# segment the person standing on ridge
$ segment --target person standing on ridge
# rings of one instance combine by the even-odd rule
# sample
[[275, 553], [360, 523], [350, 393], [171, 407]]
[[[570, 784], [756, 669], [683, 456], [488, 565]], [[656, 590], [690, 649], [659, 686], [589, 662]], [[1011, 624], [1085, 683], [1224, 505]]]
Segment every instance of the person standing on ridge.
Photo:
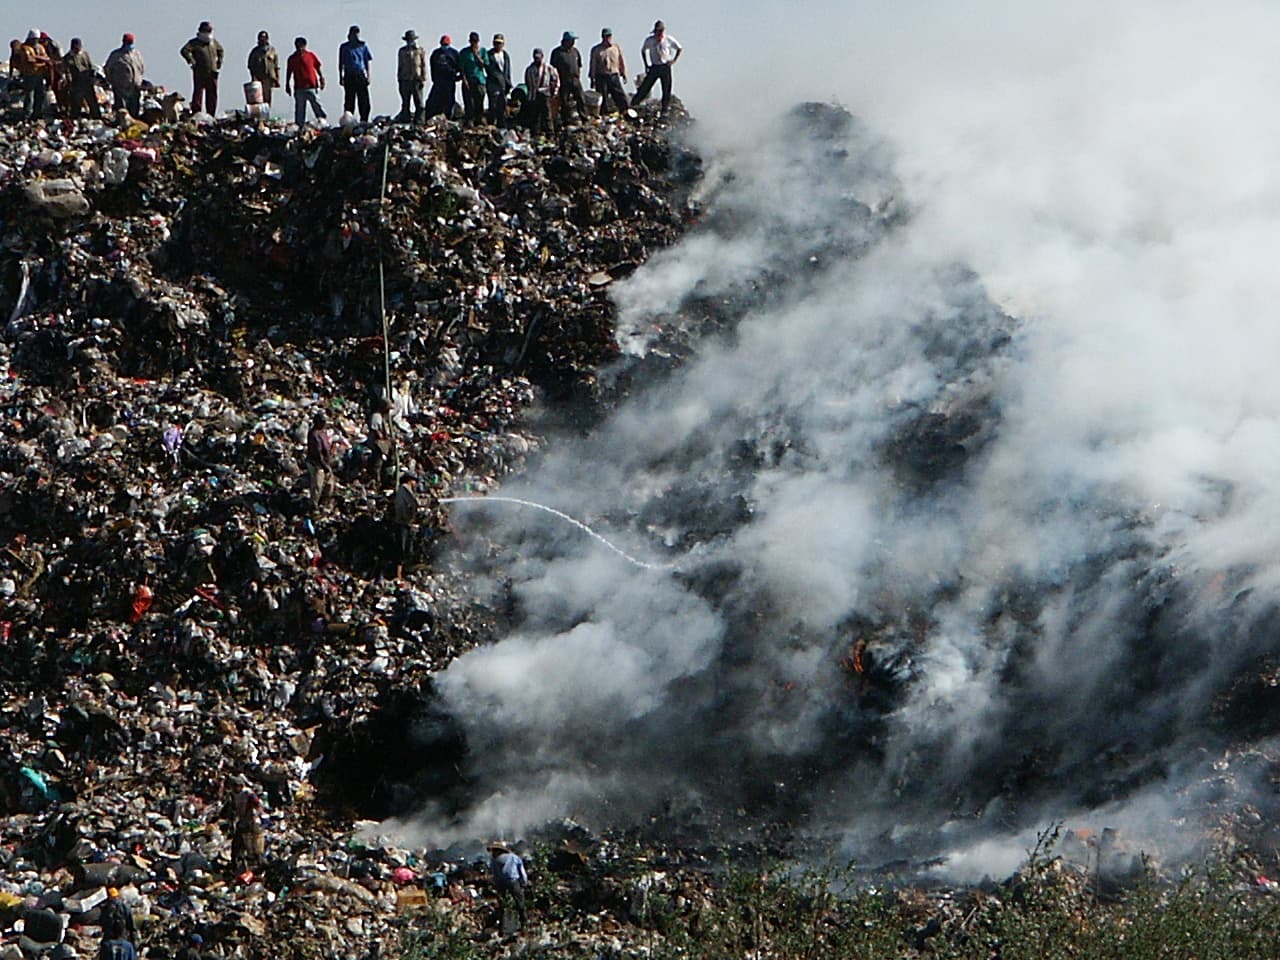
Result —
[[191, 103], [193, 112], [200, 113], [206, 107], [209, 114], [216, 117], [218, 100], [218, 77], [224, 58], [223, 46], [213, 36], [213, 27], [209, 21], [200, 22], [197, 34], [181, 48], [180, 54], [192, 69], [193, 81], [193, 92]]
[[559, 73], [544, 61], [544, 51], [540, 48], [535, 48], [532, 53], [532, 61], [526, 69], [524, 76], [524, 80], [529, 97], [529, 118], [531, 132], [534, 137], [540, 137], [545, 129], [551, 132], [551, 102], [557, 97], [559, 90]]
[[272, 103], [272, 89], [280, 87], [280, 65], [277, 50], [270, 44], [268, 32], [264, 30], [259, 32], [257, 39], [257, 45], [252, 48], [248, 55], [247, 66], [251, 79], [261, 84], [264, 103], [269, 107]]
[[626, 71], [625, 57], [620, 46], [614, 42], [612, 28], [606, 27], [601, 30], [601, 42], [591, 49], [589, 57], [589, 78], [593, 87], [601, 96], [601, 117], [609, 112], [610, 100], [618, 111], [624, 114], [628, 108], [628, 102], [624, 90]]
[[494, 126], [506, 129], [507, 97], [513, 86], [511, 70], [510, 57], [505, 48], [505, 36], [497, 32], [493, 38], [493, 45], [488, 54], [487, 75], [487, 92], [489, 107], [489, 120]]
[[325, 119], [326, 115], [318, 100], [316, 89], [324, 90], [325, 84], [321, 61], [307, 47], [306, 37], [296, 37], [295, 42], [295, 52], [287, 59], [285, 89], [286, 96], [293, 92], [295, 99], [295, 122], [300, 128], [306, 123], [306, 108], [309, 103], [317, 120]]
[[23, 114], [25, 119], [40, 119], [44, 113], [51, 62], [39, 42], [39, 33], [35, 30], [30, 30], [25, 41], [12, 49], [10, 69], [16, 70], [21, 79], [23, 95]]
[[654, 23], [653, 33], [645, 40], [642, 49], [642, 59], [646, 68], [646, 73], [642, 82], [631, 101], [633, 107], [642, 102], [649, 94], [656, 81], [660, 82], [662, 93], [660, 116], [665, 115], [670, 105], [672, 84], [672, 67], [682, 54], [682, 47], [674, 37], [666, 33], [664, 21], [659, 20]]
[[450, 35], [441, 35], [440, 44], [432, 53], [429, 59], [432, 86], [427, 99], [426, 114], [427, 119], [441, 114], [451, 121], [456, 111], [456, 87], [460, 74], [458, 53], [451, 45], [452, 41]]
[[586, 118], [585, 96], [581, 82], [582, 54], [576, 47], [577, 34], [567, 30], [563, 33], [561, 43], [551, 53], [550, 64], [559, 74], [561, 103], [561, 125], [565, 123], [569, 115], [569, 108], [572, 103], [574, 111], [573, 115], [578, 121]]
[[420, 121], [424, 111], [423, 93], [427, 72], [427, 67], [425, 51], [418, 43], [418, 36], [414, 30], [407, 30], [403, 37], [405, 44], [398, 51], [397, 77], [402, 104], [400, 113], [396, 118], [396, 122], [407, 123]]
[[145, 71], [145, 67], [142, 55], [135, 47], [135, 37], [133, 33], [124, 33], [122, 39], [122, 45], [110, 53], [104, 66], [104, 73], [114, 95], [113, 111], [125, 110], [134, 117], [140, 116], [141, 88]]
[[68, 101], [69, 116], [73, 119], [77, 119], [81, 116], [82, 110], [86, 110], [92, 119], [101, 119], [101, 112], [96, 92], [95, 67], [80, 38], [73, 38], [68, 52], [62, 60], [70, 81]]
[[480, 45], [480, 35], [474, 31], [469, 34], [469, 45], [459, 55], [459, 64], [462, 76], [466, 122], [471, 125], [483, 124], [487, 76], [488, 54]]
[[369, 89], [371, 76], [370, 65], [373, 58], [371, 52], [360, 36], [360, 26], [352, 25], [348, 32], [348, 40], [341, 45], [339, 51], [339, 80], [344, 89], [344, 112], [353, 113], [358, 107], [361, 123], [367, 123], [370, 115], [370, 102]]

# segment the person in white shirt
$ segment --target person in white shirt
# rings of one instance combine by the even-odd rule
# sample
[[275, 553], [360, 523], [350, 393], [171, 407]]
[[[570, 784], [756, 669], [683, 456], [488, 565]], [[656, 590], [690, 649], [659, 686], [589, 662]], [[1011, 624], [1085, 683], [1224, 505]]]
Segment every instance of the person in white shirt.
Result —
[[682, 47], [674, 37], [666, 33], [664, 21], [655, 22], [653, 32], [645, 41], [642, 47], [642, 59], [646, 68], [646, 73], [631, 102], [633, 107], [646, 99], [656, 82], [660, 82], [662, 90], [661, 114], [665, 114], [668, 110], [671, 98], [672, 80], [671, 68], [681, 55]]

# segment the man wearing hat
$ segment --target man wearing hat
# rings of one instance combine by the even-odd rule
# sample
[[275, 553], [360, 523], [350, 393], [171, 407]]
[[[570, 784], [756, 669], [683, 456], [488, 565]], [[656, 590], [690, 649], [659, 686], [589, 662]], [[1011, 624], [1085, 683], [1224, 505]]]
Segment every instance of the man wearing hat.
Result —
[[474, 31], [469, 34], [469, 46], [460, 53], [459, 62], [462, 77], [464, 102], [467, 123], [473, 125], [483, 124], [485, 99], [487, 84], [488, 52], [480, 45], [480, 35]]
[[662, 91], [661, 114], [666, 114], [671, 100], [672, 76], [671, 69], [682, 53], [682, 47], [674, 37], [666, 33], [664, 21], [659, 20], [654, 23], [653, 33], [646, 39], [642, 47], [642, 59], [646, 68], [646, 74], [631, 102], [634, 107], [647, 98], [655, 82], [660, 82]]
[[180, 54], [191, 68], [193, 79], [192, 111], [198, 113], [206, 108], [210, 115], [217, 116], [218, 88], [217, 81], [224, 57], [223, 47], [213, 36], [213, 27], [209, 21], [200, 22], [196, 35], [181, 48]]
[[[427, 72], [426, 52], [418, 43], [418, 36], [414, 30], [407, 30], [403, 37], [405, 44], [398, 51], [397, 77], [402, 104], [400, 113], [396, 119], [396, 123], [418, 122], [422, 117], [424, 105], [423, 94]], [[413, 109], [411, 114], [410, 107], [411, 101]]]
[[360, 38], [360, 26], [353, 25], [349, 28], [348, 40], [341, 45], [339, 51], [339, 80], [344, 89], [344, 111], [350, 113], [358, 108], [361, 122], [367, 124], [370, 113], [370, 100], [369, 96], [371, 53], [368, 47]]
[[570, 105], [573, 105], [575, 117], [579, 119], [586, 117], [584, 93], [581, 83], [582, 55], [575, 45], [577, 34], [567, 30], [563, 33], [561, 43], [551, 52], [550, 63], [559, 75], [562, 124], [568, 116]]
[[506, 128], [507, 98], [512, 86], [511, 64], [509, 55], [505, 48], [505, 36], [497, 32], [493, 38], [493, 44], [488, 54], [487, 75], [487, 92], [489, 107], [489, 121], [499, 128]]
[[528, 878], [522, 858], [507, 847], [504, 843], [494, 842], [489, 845], [488, 850], [491, 855], [491, 872], [499, 902], [499, 927], [504, 930], [507, 918], [507, 900], [510, 899], [516, 906], [521, 926], [527, 925], [527, 914], [524, 890], [528, 885]]
[[125, 109], [134, 117], [140, 116], [140, 96], [145, 68], [142, 56], [135, 46], [135, 36], [131, 33], [124, 33], [122, 39], [122, 45], [111, 52], [104, 65], [104, 74], [112, 89], [114, 98], [113, 109], [117, 111]]
[[258, 82], [262, 87], [263, 101], [269, 107], [272, 103], [272, 89], [280, 87], [280, 64], [277, 50], [270, 44], [268, 31], [263, 30], [258, 33], [257, 42], [248, 55], [247, 66], [251, 79]]
[[452, 47], [451, 37], [447, 34], [441, 36], [439, 45], [432, 53], [429, 60], [432, 84], [427, 100], [426, 111], [427, 118], [442, 114], [448, 119], [452, 119], [456, 109], [456, 87], [460, 74], [458, 51]]
[[418, 518], [420, 506], [416, 493], [418, 477], [411, 473], [404, 473], [400, 479], [400, 485], [395, 492], [393, 504], [393, 519], [396, 535], [396, 554], [397, 558], [396, 579], [402, 578], [404, 565], [410, 561], [412, 554], [414, 531]]
[[606, 27], [601, 30], [601, 42], [593, 47], [589, 56], [589, 78], [594, 89], [601, 94], [601, 116], [609, 112], [610, 100], [617, 110], [624, 114], [628, 108], [628, 102], [624, 90], [626, 71], [625, 59], [620, 46], [614, 43], [612, 28]]

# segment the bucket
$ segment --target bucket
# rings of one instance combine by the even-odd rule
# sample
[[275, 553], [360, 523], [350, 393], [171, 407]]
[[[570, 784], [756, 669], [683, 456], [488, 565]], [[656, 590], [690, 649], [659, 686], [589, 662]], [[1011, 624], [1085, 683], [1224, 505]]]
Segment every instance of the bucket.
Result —
[[592, 112], [600, 110], [602, 99], [600, 92], [593, 90], [584, 91], [584, 99], [587, 110]]
[[250, 106], [261, 104], [263, 103], [263, 91], [261, 82], [257, 81], [251, 81], [244, 84], [244, 92], [246, 104]]

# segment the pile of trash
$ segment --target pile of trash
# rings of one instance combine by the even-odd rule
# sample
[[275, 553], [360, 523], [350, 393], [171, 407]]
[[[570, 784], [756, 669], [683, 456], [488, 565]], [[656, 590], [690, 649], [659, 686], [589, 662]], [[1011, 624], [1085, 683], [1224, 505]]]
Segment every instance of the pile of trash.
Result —
[[[600, 364], [618, 354], [609, 284], [679, 237], [698, 214], [689, 197], [701, 164], [682, 140], [688, 117], [640, 116], [582, 124], [550, 140], [439, 121], [424, 128], [381, 125], [321, 130], [245, 120], [175, 125], [25, 124], [0, 129], [0, 317], [5, 323], [0, 349], [0, 632], [10, 653], [0, 665], [0, 865], [0, 925], [8, 951], [60, 941], [63, 953], [92, 954], [111, 887], [136, 918], [145, 956], [169, 956], [193, 932], [221, 956], [368, 956], [440, 867], [421, 852], [363, 846], [352, 825], [379, 785], [351, 782], [331, 759], [351, 752], [351, 737], [386, 698], [420, 687], [455, 655], [492, 635], [492, 617], [431, 562], [434, 546], [450, 533], [439, 497], [484, 494], [539, 446], [522, 414], [539, 397], [590, 406]], [[372, 471], [367, 417], [386, 403], [397, 471], [418, 474], [425, 510], [415, 562], [395, 576], [386, 516], [395, 474]], [[335, 502], [313, 506], [303, 463], [307, 426], [323, 411], [343, 449]], [[245, 805], [257, 815], [265, 855], [232, 854]]]

